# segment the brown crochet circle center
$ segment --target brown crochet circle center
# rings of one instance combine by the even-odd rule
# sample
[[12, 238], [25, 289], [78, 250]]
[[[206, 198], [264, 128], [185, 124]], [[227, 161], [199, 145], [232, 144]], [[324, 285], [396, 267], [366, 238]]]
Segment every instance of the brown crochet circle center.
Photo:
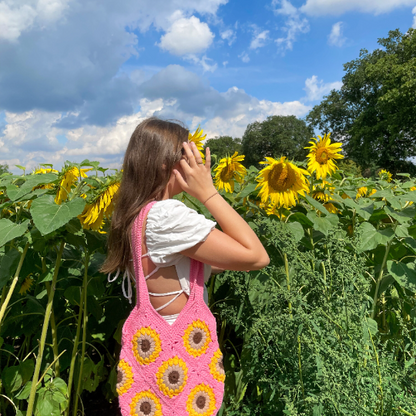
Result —
[[122, 371], [118, 370], [120, 371], [117, 371], [117, 384], [119, 384], [123, 379], [123, 375]]
[[171, 371], [168, 376], [169, 383], [173, 384], [177, 384], [180, 376], [178, 371], [174, 370], [175, 371]]
[[196, 403], [196, 404], [199, 409], [203, 409], [205, 406], [206, 402], [206, 398], [203, 396], [201, 395], [197, 398]]
[[151, 412], [151, 404], [148, 402], [143, 402], [140, 406], [140, 411], [145, 415], [149, 415]]
[[151, 346], [150, 342], [148, 341], [150, 340], [145, 339], [143, 340], [142, 340], [141, 344], [141, 348], [143, 352], [146, 352], [150, 350]]
[[195, 344], [199, 344], [201, 342], [202, 338], [202, 333], [200, 332], [196, 332], [198, 333], [195, 333], [193, 337], [193, 341]]

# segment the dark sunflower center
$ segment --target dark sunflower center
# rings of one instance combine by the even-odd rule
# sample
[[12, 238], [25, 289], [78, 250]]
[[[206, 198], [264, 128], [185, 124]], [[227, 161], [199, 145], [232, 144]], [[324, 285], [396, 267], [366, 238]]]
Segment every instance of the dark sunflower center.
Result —
[[317, 162], [321, 164], [325, 164], [328, 162], [329, 156], [328, 152], [326, 148], [321, 148], [317, 150], [316, 154], [316, 158]]
[[171, 371], [168, 376], [169, 383], [173, 384], [177, 384], [180, 376], [178, 371], [174, 370], [175, 371]]
[[140, 411], [145, 415], [147, 415], [151, 413], [151, 404], [148, 402], [142, 402], [140, 406]]
[[151, 346], [149, 340], [145, 339], [143, 340], [142, 340], [141, 344], [141, 348], [143, 352], [145, 352], [149, 351]]
[[196, 404], [199, 409], [203, 409], [204, 408], [206, 403], [206, 399], [205, 397], [201, 395], [202, 396], [198, 396], [198, 398], [196, 400]]
[[227, 163], [226, 167], [223, 168], [220, 175], [221, 179], [223, 182], [227, 182], [231, 180], [233, 177], [234, 172], [233, 165]]
[[200, 332], [198, 332], [193, 335], [193, 341], [195, 344], [199, 344], [201, 342], [202, 338], [202, 333]]
[[117, 383], [121, 383], [121, 382], [123, 379], [123, 373], [120, 371], [118, 371], [117, 374]]
[[268, 180], [269, 186], [276, 192], [282, 192], [286, 191], [292, 187], [296, 182], [296, 174], [294, 170], [286, 163], [280, 163], [271, 169]]

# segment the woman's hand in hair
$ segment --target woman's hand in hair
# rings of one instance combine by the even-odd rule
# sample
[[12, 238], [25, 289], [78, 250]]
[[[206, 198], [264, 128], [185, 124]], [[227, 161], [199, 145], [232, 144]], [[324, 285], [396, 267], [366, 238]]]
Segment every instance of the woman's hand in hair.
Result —
[[211, 175], [211, 158], [209, 148], [206, 149], [205, 165], [194, 142], [189, 143], [183, 143], [183, 146], [187, 160], [183, 159], [179, 162], [182, 169], [183, 175], [176, 169], [173, 170], [175, 177], [182, 189], [190, 195], [196, 197], [199, 201], [203, 202], [213, 194], [216, 192]]

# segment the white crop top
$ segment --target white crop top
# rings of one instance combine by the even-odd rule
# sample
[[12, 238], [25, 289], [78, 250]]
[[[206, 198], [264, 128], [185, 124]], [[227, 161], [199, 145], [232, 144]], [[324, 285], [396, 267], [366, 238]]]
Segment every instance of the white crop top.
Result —
[[[183, 256], [180, 252], [192, 247], [206, 239], [209, 234], [215, 227], [216, 223], [206, 218], [181, 202], [173, 199], [167, 199], [155, 203], [149, 211], [146, 224], [146, 241], [147, 253], [141, 257], [148, 256], [156, 267], [152, 272], [145, 276], [146, 280], [160, 268], [174, 265], [182, 288], [174, 292], [157, 293], [149, 292], [149, 296], [161, 296], [176, 295], [173, 299], [155, 310], [159, 311], [168, 305], [184, 292], [190, 296], [190, 258]], [[131, 280], [127, 270], [123, 276], [123, 283], [122, 288], [124, 296], [131, 302], [132, 295]], [[209, 279], [211, 272], [211, 265], [204, 265], [204, 282]], [[163, 316], [168, 323], [172, 324], [180, 314]], [[208, 304], [208, 294], [204, 285], [204, 300]], [[115, 281], [120, 272], [118, 271], [113, 279], [108, 276], [109, 282]], [[127, 278], [128, 290], [127, 295], [123, 284]]]

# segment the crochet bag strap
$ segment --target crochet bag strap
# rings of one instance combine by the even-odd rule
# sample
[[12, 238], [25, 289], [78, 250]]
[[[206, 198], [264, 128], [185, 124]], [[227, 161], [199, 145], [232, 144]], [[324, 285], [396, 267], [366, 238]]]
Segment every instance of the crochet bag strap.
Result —
[[149, 296], [147, 292], [147, 287], [143, 272], [142, 265], [142, 243], [141, 245], [143, 223], [144, 219], [151, 208], [157, 201], [152, 201], [145, 206], [140, 212], [136, 218], [133, 225], [132, 230], [132, 243], [133, 259], [135, 274], [137, 297], [137, 307], [141, 307], [140, 306], [150, 302]]
[[201, 262], [194, 259], [190, 259], [191, 263], [190, 264], [190, 290], [191, 294], [187, 302], [192, 302], [196, 300], [203, 302], [204, 278], [204, 264]]

